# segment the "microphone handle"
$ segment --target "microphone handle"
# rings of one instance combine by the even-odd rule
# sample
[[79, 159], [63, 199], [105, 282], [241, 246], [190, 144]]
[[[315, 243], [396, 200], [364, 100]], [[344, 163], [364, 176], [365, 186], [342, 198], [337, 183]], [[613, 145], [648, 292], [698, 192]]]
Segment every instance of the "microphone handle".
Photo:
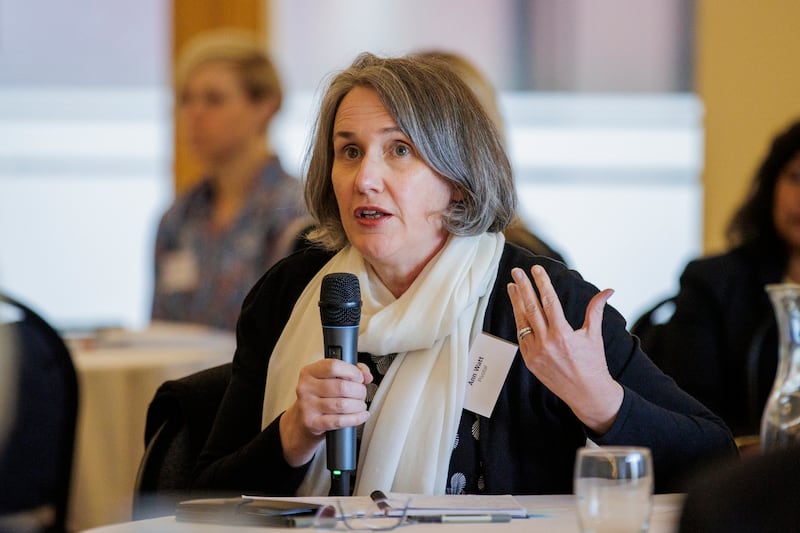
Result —
[[[356, 470], [356, 428], [352, 426], [326, 432], [327, 468], [333, 473], [337, 471], [348, 472]], [[358, 326], [323, 326], [323, 333], [326, 358], [336, 358], [355, 365], [357, 361], [357, 348]]]

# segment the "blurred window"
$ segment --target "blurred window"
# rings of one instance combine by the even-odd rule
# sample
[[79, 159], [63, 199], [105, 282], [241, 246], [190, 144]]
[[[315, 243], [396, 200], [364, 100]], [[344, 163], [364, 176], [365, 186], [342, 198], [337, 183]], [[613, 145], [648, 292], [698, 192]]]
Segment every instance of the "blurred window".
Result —
[[101, 0], [77, 0], [65, 3], [40, 0], [0, 3], [0, 286], [42, 311], [53, 324], [62, 328], [115, 324], [137, 327], [149, 318], [153, 240], [158, 217], [172, 199], [171, 171], [172, 144], [169, 31], [169, 3], [158, 0], [108, 2]]

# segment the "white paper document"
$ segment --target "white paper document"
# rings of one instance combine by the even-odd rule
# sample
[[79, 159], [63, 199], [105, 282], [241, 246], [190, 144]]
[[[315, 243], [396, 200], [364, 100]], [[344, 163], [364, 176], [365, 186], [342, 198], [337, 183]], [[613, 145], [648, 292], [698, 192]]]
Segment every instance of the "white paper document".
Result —
[[[388, 493], [387, 497], [394, 508], [389, 512], [389, 516], [400, 516], [403, 512], [403, 506], [408, 505], [407, 515], [415, 517], [445, 515], [508, 514], [514, 518], [527, 518], [527, 509], [520, 504], [513, 495], [430, 495], [395, 493]], [[334, 497], [304, 497], [296, 498], [266, 497], [243, 495], [247, 499], [288, 500], [299, 501], [317, 504], [332, 504], [341, 508], [345, 515], [350, 516], [362, 515], [364, 511], [374, 506], [375, 502], [368, 496]]]
[[[513, 495], [486, 495], [465, 494], [461, 495], [406, 495], [409, 499], [408, 510], [408, 515], [419, 516], [448, 515], [493, 514], [508, 514], [516, 518], [523, 518], [527, 517], [527, 511], [516, 499]], [[403, 501], [404, 495], [400, 494], [389, 494], [393, 501]]]

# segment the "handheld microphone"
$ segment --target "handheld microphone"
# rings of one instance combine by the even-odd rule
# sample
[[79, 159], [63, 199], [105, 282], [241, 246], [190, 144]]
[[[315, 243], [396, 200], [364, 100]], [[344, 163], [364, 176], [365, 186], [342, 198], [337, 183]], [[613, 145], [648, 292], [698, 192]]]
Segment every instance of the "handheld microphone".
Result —
[[[352, 364], [357, 363], [357, 342], [361, 311], [360, 287], [357, 276], [350, 273], [332, 273], [324, 276], [321, 286], [319, 306], [323, 332], [324, 354], [325, 358], [336, 358]], [[356, 427], [348, 427], [326, 432], [327, 465], [332, 477], [330, 496], [350, 496], [349, 474], [356, 469]]]

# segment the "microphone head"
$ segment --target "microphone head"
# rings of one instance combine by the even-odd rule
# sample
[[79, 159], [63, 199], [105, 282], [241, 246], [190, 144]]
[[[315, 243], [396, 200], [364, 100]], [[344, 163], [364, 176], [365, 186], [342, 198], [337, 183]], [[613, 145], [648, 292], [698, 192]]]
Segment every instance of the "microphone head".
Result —
[[331, 327], [358, 326], [360, 322], [361, 308], [360, 285], [357, 277], [351, 273], [332, 273], [324, 276], [321, 285], [319, 306], [322, 325]]

